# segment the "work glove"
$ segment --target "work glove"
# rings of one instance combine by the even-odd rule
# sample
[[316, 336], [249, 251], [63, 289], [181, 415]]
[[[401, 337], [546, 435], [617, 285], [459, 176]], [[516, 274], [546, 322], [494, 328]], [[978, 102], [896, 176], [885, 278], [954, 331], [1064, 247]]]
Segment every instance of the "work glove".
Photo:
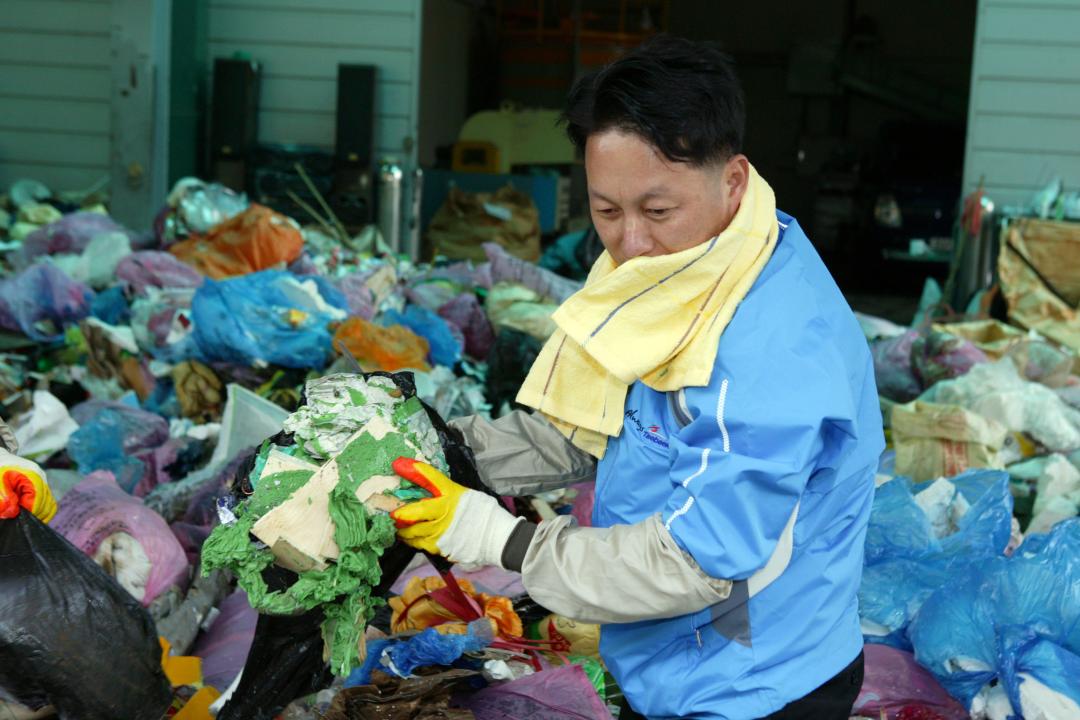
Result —
[[36, 463], [19, 457], [5, 450], [0, 450], [0, 519], [11, 519], [17, 517], [21, 509], [27, 510], [43, 522], [48, 523], [57, 512], [57, 504], [45, 480], [45, 473]]
[[433, 497], [409, 503], [390, 514], [398, 529], [398, 536], [412, 547], [443, 556], [455, 563], [501, 566], [503, 550], [515, 529], [524, 519], [512, 516], [495, 498], [484, 493], [468, 489], [456, 483], [431, 465], [408, 458], [398, 458], [393, 464], [394, 471], [403, 478], [429, 491]]

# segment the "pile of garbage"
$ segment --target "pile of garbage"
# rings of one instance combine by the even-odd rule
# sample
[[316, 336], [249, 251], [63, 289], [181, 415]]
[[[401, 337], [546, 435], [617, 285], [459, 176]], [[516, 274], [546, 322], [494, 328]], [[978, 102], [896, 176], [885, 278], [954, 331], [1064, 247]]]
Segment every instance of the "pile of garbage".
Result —
[[[862, 315], [860, 321], [871, 345], [889, 448], [881, 460], [865, 549], [865, 569], [858, 601], [867, 644], [867, 676], [855, 712], [870, 718], [1080, 718], [1080, 457], [1080, 333], [1073, 300], [1062, 298], [1080, 277], [1080, 264], [1062, 264], [1050, 244], [1080, 246], [1080, 226], [1021, 219], [1010, 226], [999, 262], [1000, 290], [1008, 305], [1005, 319], [969, 316], [934, 322], [933, 287], [910, 328]], [[1038, 270], [1039, 261], [1056, 263], [1051, 273]]]
[[[554, 330], [550, 313], [581, 285], [513, 255], [520, 249], [489, 227], [475, 243], [478, 260], [416, 264], [388, 253], [373, 227], [352, 236], [333, 220], [305, 225], [218, 185], [187, 178], [177, 183], [151, 229], [126, 229], [92, 196], [55, 196], [40, 184], [21, 180], [0, 204], [0, 394], [9, 456], [41, 471], [59, 505], [47, 525], [25, 512], [0, 525], [0, 552], [7, 558], [0, 596], [0, 716], [76, 718], [368, 718], [423, 708], [421, 716], [491, 718], [557, 711], [568, 717], [607, 718], [618, 695], [598, 658], [598, 629], [557, 618], [530, 601], [517, 575], [492, 568], [459, 569], [398, 544], [388, 512], [427, 493], [394, 475], [390, 465], [400, 455], [426, 460], [468, 486], [482, 489], [468, 453], [445, 420], [505, 413], [540, 346]], [[547, 512], [583, 514], [575, 488], [534, 501]], [[105, 649], [118, 679], [105, 682], [94, 647]]]

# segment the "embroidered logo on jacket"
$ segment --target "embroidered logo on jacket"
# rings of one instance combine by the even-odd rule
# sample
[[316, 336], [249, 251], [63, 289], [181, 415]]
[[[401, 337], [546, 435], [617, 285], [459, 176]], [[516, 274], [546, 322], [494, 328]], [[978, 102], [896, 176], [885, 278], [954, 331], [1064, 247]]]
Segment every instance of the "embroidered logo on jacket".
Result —
[[638, 410], [634, 409], [629, 409], [625, 411], [625, 416], [633, 425], [636, 430], [644, 440], [665, 449], [669, 448], [669, 443], [665, 437], [661, 432], [661, 427], [657, 424], [644, 425], [638, 417]]

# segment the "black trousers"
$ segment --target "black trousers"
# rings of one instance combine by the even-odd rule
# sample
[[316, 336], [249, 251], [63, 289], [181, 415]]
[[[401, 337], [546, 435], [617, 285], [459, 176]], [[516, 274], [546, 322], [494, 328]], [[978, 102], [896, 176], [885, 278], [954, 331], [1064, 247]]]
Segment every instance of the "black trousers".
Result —
[[[859, 656], [848, 666], [821, 686], [807, 695], [790, 703], [778, 711], [760, 720], [848, 720], [853, 706], [862, 686], [864, 670], [864, 656], [861, 651]], [[644, 716], [640, 715], [629, 706], [624, 699], [618, 720], [645, 720]]]

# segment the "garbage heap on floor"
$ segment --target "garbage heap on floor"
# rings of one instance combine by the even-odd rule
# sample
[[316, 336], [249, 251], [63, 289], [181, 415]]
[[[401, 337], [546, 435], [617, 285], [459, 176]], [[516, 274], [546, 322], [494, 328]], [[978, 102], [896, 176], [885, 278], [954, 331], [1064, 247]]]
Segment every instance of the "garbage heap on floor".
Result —
[[882, 458], [865, 546], [865, 569], [858, 600], [867, 650], [867, 676], [855, 713], [871, 718], [1080, 718], [1080, 425], [1080, 323], [1075, 312], [1080, 298], [1080, 262], [1068, 262], [1080, 246], [1080, 225], [1025, 219], [1010, 222], [998, 261], [998, 283], [986, 293], [981, 307], [992, 307], [995, 294], [1005, 301], [997, 319], [980, 310], [979, 297], [966, 316], [941, 312], [940, 292], [930, 280], [912, 327], [897, 326], [879, 318], [859, 317], [872, 349], [889, 449]]
[[[53, 193], [33, 180], [16, 183], [0, 203], [0, 405], [12, 432], [0, 433], [10, 453], [40, 465], [60, 508], [46, 526], [25, 512], [0, 524], [0, 551], [7, 559], [0, 591], [0, 716], [100, 718], [223, 718], [528, 717], [609, 717], [618, 693], [598, 658], [598, 629], [558, 618], [530, 601], [517, 575], [492, 568], [453, 568], [397, 543], [388, 512], [427, 493], [396, 477], [389, 465], [400, 455], [426, 460], [468, 486], [481, 487], [467, 449], [445, 422], [458, 416], [505, 414], [539, 347], [554, 329], [549, 315], [581, 285], [516, 257], [491, 227], [478, 235], [470, 253], [485, 260], [416, 264], [388, 252], [372, 227], [350, 236], [337, 222], [302, 223], [220, 186], [186, 178], [177, 184], [151, 228], [125, 228], [110, 217], [100, 196]], [[587, 487], [517, 502], [517, 509], [538, 519], [535, 508], [587, 517]]]

